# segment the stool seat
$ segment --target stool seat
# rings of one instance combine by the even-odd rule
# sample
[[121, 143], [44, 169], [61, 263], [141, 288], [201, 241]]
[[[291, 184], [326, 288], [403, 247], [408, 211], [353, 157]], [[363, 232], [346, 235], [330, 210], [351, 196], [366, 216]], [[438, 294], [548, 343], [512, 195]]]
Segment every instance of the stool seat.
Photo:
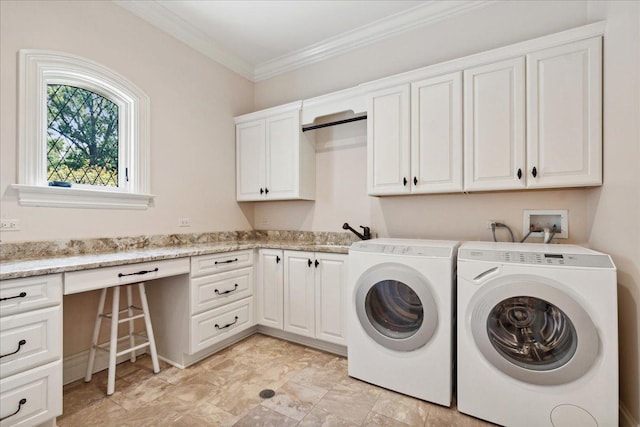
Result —
[[[100, 296], [87, 368], [85, 382], [91, 381], [95, 360], [96, 350], [104, 351], [109, 353], [107, 395], [112, 395], [115, 390], [115, 383], [116, 361], [118, 357], [127, 354], [131, 354], [130, 359], [132, 363], [136, 361], [136, 351], [148, 347], [151, 354], [154, 374], [159, 372], [159, 365], [144, 283], [137, 283], [142, 307], [132, 305], [132, 287], [137, 284], [114, 286], [112, 294], [112, 309], [110, 313], [103, 313], [107, 294], [107, 288], [103, 289]], [[103, 318], [110, 319], [111, 328], [109, 341], [98, 345], [101, 324]], [[139, 334], [134, 332], [134, 319], [144, 319], [146, 335]], [[120, 309], [120, 291], [123, 286], [127, 290], [127, 305], [126, 309]], [[129, 330], [128, 335], [118, 338], [118, 324], [128, 322]], [[118, 352], [118, 344], [128, 340], [128, 347]]]

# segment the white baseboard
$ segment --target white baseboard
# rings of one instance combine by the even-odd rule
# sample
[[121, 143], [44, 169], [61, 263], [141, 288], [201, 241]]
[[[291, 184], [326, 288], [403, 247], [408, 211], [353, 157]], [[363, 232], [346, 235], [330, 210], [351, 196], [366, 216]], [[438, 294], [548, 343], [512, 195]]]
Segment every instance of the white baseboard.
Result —
[[[63, 362], [63, 384], [65, 385], [80, 379], [84, 378], [86, 372], [89, 354], [89, 350], [64, 357]], [[93, 373], [99, 372], [108, 368], [108, 354], [97, 350], [94, 365]], [[117, 358], [116, 363], [118, 364], [124, 362], [131, 357], [128, 353]], [[147, 352], [143, 349], [136, 351], [136, 356], [138, 356], [146, 353]]]
[[620, 427], [640, 427], [640, 422], [634, 419], [633, 417], [621, 401], [619, 405], [619, 410], [620, 418], [619, 423]]

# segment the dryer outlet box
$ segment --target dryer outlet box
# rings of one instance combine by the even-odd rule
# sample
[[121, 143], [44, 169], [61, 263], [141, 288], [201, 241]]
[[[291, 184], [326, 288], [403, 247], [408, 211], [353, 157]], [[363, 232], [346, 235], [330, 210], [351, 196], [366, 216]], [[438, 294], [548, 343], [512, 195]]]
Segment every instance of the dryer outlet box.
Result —
[[535, 237], [544, 238], [544, 228], [552, 229], [555, 224], [556, 232], [554, 239], [558, 238], [563, 239], [568, 238], [568, 210], [524, 210], [523, 235], [526, 235], [530, 230], [532, 226], [535, 231], [530, 234], [529, 237]]

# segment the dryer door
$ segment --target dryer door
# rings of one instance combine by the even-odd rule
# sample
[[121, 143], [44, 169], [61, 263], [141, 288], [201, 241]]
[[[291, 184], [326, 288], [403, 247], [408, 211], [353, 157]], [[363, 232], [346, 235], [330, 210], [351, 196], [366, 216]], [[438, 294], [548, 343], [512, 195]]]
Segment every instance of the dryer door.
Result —
[[570, 382], [583, 376], [593, 364], [598, 354], [599, 341], [596, 329], [590, 317], [577, 301], [562, 290], [562, 285], [547, 278], [525, 275], [513, 275], [499, 278], [485, 284], [473, 300], [470, 309], [470, 325], [475, 343], [488, 361], [510, 377], [533, 384], [554, 385]]
[[379, 344], [391, 350], [404, 351], [412, 351], [425, 345], [435, 332], [438, 322], [437, 306], [428, 280], [416, 270], [404, 265], [392, 263], [383, 263], [368, 269], [358, 280], [355, 287], [355, 300], [357, 316], [362, 327], [371, 338]]

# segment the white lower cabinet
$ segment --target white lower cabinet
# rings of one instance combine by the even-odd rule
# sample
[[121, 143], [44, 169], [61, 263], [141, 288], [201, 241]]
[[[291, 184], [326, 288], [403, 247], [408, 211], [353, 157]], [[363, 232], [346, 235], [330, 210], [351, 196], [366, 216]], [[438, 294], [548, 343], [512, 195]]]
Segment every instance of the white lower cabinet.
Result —
[[256, 324], [263, 325], [283, 330], [283, 277], [284, 271], [283, 250], [265, 249], [258, 250], [257, 272], [256, 301]]
[[190, 350], [192, 354], [204, 350], [223, 339], [228, 337], [239, 331], [254, 325], [253, 318], [253, 302], [252, 298], [244, 298], [244, 299], [228, 304], [214, 310], [210, 310], [192, 317], [190, 331]]
[[189, 366], [237, 339], [243, 337], [242, 333], [255, 326], [253, 297], [254, 277], [254, 269], [253, 264], [254, 250], [239, 251], [191, 257], [189, 276], [184, 275], [154, 280], [153, 286], [148, 286], [147, 293], [158, 354], [164, 360], [177, 366]]
[[258, 324], [271, 327], [295, 334], [325, 341], [340, 345], [346, 345], [344, 334], [345, 291], [347, 276], [347, 255], [315, 252], [262, 249], [259, 253], [256, 293], [256, 315]]
[[62, 414], [62, 312], [61, 308], [62, 296], [62, 277], [58, 274], [2, 281], [0, 285], [0, 363], [0, 423], [1, 427], [16, 426], [32, 426], [44, 423], [53, 423], [56, 417]]

